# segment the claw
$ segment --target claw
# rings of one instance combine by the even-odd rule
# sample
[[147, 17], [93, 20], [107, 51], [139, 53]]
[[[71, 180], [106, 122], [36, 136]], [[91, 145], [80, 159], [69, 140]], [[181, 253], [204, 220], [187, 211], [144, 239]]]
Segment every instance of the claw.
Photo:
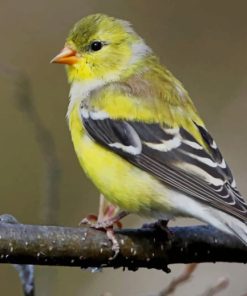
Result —
[[93, 227], [96, 222], [97, 222], [98, 218], [96, 215], [91, 214], [81, 220], [79, 223], [79, 226], [83, 225], [87, 225], [91, 227]]
[[114, 260], [118, 255], [120, 251], [120, 247], [119, 243], [116, 238], [114, 232], [115, 231], [111, 228], [107, 228], [109, 229], [106, 229], [106, 234], [108, 238], [112, 243], [112, 249], [114, 253], [112, 257], [109, 258], [109, 260]]

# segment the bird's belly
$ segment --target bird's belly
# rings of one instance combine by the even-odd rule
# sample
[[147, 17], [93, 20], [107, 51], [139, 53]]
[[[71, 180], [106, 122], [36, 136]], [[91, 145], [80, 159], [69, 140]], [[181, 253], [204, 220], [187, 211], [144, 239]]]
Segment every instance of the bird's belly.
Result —
[[101, 146], [96, 143], [85, 133], [77, 143], [74, 142], [76, 152], [78, 156], [81, 165], [89, 177], [110, 202], [125, 210], [143, 215], [154, 216], [168, 214], [171, 209], [170, 205], [166, 198], [166, 189], [157, 179], [145, 172], [134, 166], [119, 156]]

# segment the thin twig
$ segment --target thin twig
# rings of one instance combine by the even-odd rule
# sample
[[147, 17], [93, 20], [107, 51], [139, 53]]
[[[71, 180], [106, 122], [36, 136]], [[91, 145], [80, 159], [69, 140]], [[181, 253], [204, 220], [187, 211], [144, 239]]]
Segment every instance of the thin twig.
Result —
[[229, 285], [229, 279], [225, 277], [222, 277], [218, 279], [217, 282], [210, 287], [202, 294], [199, 296], [213, 296], [226, 289]]
[[[13, 264], [14, 267], [18, 273], [19, 278], [22, 285], [24, 295], [27, 296], [35, 296], [35, 292], [34, 275], [34, 267], [33, 265], [23, 264]], [[0, 216], [0, 224], [15, 224], [15, 225], [19, 224], [19, 223], [16, 218], [10, 215], [6, 214]], [[10, 242], [9, 245], [11, 249], [12, 247], [12, 246]]]
[[[14, 96], [16, 104], [33, 126], [35, 135], [38, 143], [42, 159], [43, 173], [43, 183], [41, 187], [42, 198], [41, 199], [42, 203], [41, 210], [41, 220], [45, 223], [56, 225], [58, 224], [59, 202], [59, 190], [61, 171], [53, 137], [50, 131], [45, 126], [35, 106], [31, 88], [30, 80], [26, 74], [19, 70], [8, 65], [0, 64], [0, 75], [6, 78], [10, 81], [14, 91]], [[19, 274], [21, 281], [23, 275], [27, 275], [29, 271], [34, 270], [29, 266], [18, 266]], [[51, 282], [55, 274], [54, 271], [49, 276], [45, 275], [47, 280]], [[49, 289], [50, 284], [45, 283], [46, 290]]]
[[182, 272], [181, 274], [180, 274], [170, 282], [168, 286], [157, 295], [160, 296], [167, 296], [175, 292], [179, 285], [183, 284], [191, 279], [192, 275], [192, 274], [195, 270], [198, 264], [194, 263], [193, 263], [186, 265]]
[[59, 187], [61, 171], [53, 137], [50, 131], [45, 126], [34, 104], [33, 105], [34, 100], [29, 79], [27, 75], [21, 71], [8, 65], [0, 64], [0, 74], [10, 80], [14, 89], [14, 97], [18, 107], [22, 111], [33, 126], [36, 138], [38, 142], [42, 158], [43, 158], [43, 186], [41, 186], [43, 196], [42, 200], [43, 204], [42, 208], [43, 210], [41, 217], [43, 222], [55, 225], [58, 224], [59, 194]]
[[35, 295], [34, 280], [34, 269], [33, 265], [26, 265], [14, 264], [14, 266], [18, 273], [23, 289], [24, 296], [33, 296]]

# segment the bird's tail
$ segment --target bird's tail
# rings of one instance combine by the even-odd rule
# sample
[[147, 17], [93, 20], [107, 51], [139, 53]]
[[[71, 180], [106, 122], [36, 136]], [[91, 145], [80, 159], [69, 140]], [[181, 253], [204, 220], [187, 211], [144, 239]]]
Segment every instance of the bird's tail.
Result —
[[247, 224], [244, 222], [230, 215], [225, 213], [218, 210], [214, 210], [214, 219], [209, 222], [208, 220], [208, 222], [217, 228], [225, 232], [235, 236], [240, 240], [247, 246]]
[[247, 246], [247, 227], [246, 223], [243, 222], [239, 220], [235, 219], [236, 221], [233, 223], [227, 223], [227, 225], [233, 234], [237, 237]]

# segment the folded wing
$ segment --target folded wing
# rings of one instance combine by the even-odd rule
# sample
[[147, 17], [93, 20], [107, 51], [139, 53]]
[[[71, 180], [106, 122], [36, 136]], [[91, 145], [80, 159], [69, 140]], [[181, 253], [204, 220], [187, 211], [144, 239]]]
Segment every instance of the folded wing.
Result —
[[102, 116], [82, 108], [81, 115], [85, 127], [88, 133], [94, 140], [108, 149], [113, 151], [137, 167], [153, 175], [162, 182], [173, 189], [202, 202], [209, 204], [213, 207], [229, 214], [245, 222], [247, 221], [247, 204], [237, 189], [231, 171], [222, 156], [214, 141], [208, 132], [203, 126], [195, 125], [199, 132], [205, 144], [203, 147], [188, 131], [183, 128], [171, 128], [163, 126], [157, 123], [144, 123], [136, 121], [120, 120], [115, 120]]

